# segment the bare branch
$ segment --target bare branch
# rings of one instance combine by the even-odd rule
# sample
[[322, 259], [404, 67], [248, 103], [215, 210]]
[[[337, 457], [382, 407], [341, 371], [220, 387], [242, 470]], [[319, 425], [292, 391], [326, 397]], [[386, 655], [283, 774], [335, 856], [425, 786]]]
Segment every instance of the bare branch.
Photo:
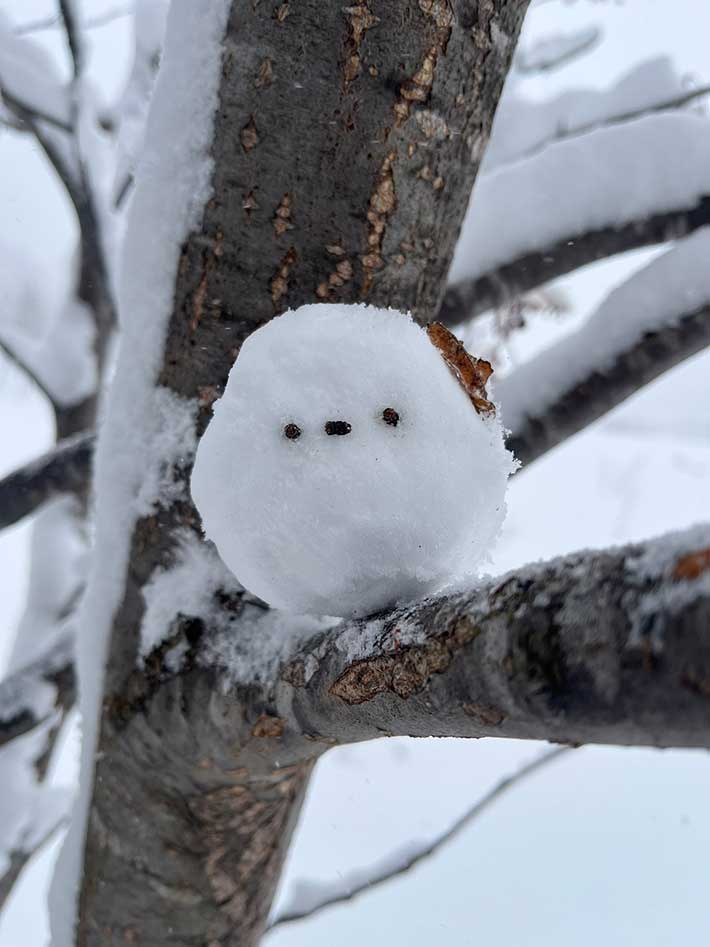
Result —
[[10, 344], [0, 338], [0, 349], [11, 362], [25, 374], [27, 378], [31, 381], [46, 398], [51, 406], [55, 407], [55, 401], [51, 393], [37, 373], [36, 373]]
[[71, 133], [71, 126], [61, 118], [39, 107], [34, 103], [30, 105], [11, 93], [6, 88], [1, 88], [0, 92], [4, 103], [17, 120], [17, 125], [12, 127], [18, 131], [34, 131], [33, 124], [39, 122], [43, 122], [65, 133]]
[[[298, 895], [269, 926], [268, 930], [297, 921], [310, 918], [335, 905], [353, 900], [358, 896], [405, 874], [422, 862], [436, 854], [480, 816], [502, 796], [547, 765], [574, 748], [564, 746], [555, 748], [537, 757], [516, 772], [502, 779], [437, 838], [415, 851], [390, 858], [388, 867], [379, 871], [375, 869], [365, 880], [360, 880], [363, 872], [357, 872], [356, 876], [345, 877], [337, 892], [317, 899], [312, 903], [305, 906]], [[296, 887], [303, 883], [296, 882]]]
[[83, 51], [82, 47], [78, 20], [74, 6], [74, 0], [58, 0], [63, 25], [73, 65], [74, 78], [76, 79], [82, 71], [83, 65]]
[[464, 592], [432, 598], [368, 621], [348, 623], [315, 639], [282, 669], [283, 692], [278, 710], [297, 722], [301, 731], [343, 743], [387, 735], [534, 738], [557, 742], [665, 746], [710, 747], [710, 527], [700, 527], [687, 533], [617, 550], [584, 552], [530, 567]]
[[0, 481], [0, 529], [10, 526], [33, 512], [50, 499], [68, 493], [83, 494], [90, 479], [95, 435], [90, 431], [59, 442], [57, 446], [30, 464], [10, 474]]
[[[102, 27], [118, 19], [134, 15], [134, 8], [132, 4], [108, 10], [102, 14], [87, 19], [79, 25], [83, 31]], [[54, 29], [62, 24], [61, 14], [31, 21], [16, 28], [17, 35], [24, 35]]]
[[693, 207], [677, 209], [628, 222], [622, 226], [583, 232], [571, 232], [552, 245], [502, 264], [494, 270], [472, 280], [464, 281], [448, 287], [437, 318], [448, 326], [453, 326], [485, 311], [504, 305], [522, 294], [591, 263], [631, 250], [659, 244], [685, 236], [710, 222], [710, 196], [704, 196]]

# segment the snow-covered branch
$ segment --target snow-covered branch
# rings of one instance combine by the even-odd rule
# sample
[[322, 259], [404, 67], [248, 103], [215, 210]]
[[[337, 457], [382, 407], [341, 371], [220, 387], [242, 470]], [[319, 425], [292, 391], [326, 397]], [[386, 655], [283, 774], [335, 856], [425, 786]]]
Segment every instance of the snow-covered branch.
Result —
[[512, 431], [508, 444], [522, 463], [529, 463], [609, 411], [654, 378], [710, 344], [710, 228], [704, 227], [640, 270], [609, 294], [580, 330], [572, 334], [504, 377], [497, 387], [505, 425]]
[[[439, 318], [450, 325], [502, 304], [542, 284], [596, 260], [639, 247], [660, 243], [689, 233], [710, 221], [710, 126], [707, 119], [689, 114], [661, 113], [558, 142], [535, 156], [497, 168], [478, 178], [449, 275], [450, 285]], [[667, 167], [678, 168], [670, 178]]]
[[275, 710], [301, 732], [340, 742], [391, 735], [534, 738], [560, 742], [666, 746], [710, 746], [710, 532], [707, 526], [617, 550], [584, 552], [525, 569], [465, 591], [430, 599], [368, 621], [346, 624], [312, 641], [283, 668]]
[[65, 631], [54, 639], [37, 659], [13, 673], [10, 677], [0, 681], [0, 747], [42, 726], [53, 717], [59, 708], [64, 714], [73, 706], [76, 694], [76, 686], [73, 662], [74, 637], [70, 631]]
[[8, 475], [0, 481], [0, 529], [12, 525], [35, 511], [44, 503], [57, 496], [69, 493], [81, 494], [86, 491], [90, 477], [95, 435], [90, 432], [60, 441], [56, 446], [38, 459]]

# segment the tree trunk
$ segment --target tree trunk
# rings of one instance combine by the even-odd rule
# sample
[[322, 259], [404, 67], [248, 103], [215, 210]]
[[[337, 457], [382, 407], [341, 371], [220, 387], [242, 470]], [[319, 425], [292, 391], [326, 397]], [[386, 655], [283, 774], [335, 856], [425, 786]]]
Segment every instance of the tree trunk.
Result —
[[[215, 118], [213, 196], [205, 208], [201, 230], [190, 237], [183, 250], [159, 383], [200, 403], [199, 429], [204, 430], [242, 342], [250, 332], [283, 310], [313, 301], [364, 301], [410, 310], [423, 322], [439, 309], [449, 262], [528, 0], [364, 0], [350, 7], [310, 0], [274, 3], [233, 0], [225, 39], [219, 108]], [[183, 501], [136, 526], [122, 605], [116, 615], [110, 644], [78, 923], [78, 943], [84, 947], [116, 945], [254, 945], [259, 941], [313, 759], [328, 746], [298, 734], [282, 740], [283, 722], [271, 712], [269, 687], [227, 696], [213, 673], [189, 660], [189, 648], [205, 629], [176, 617], [170, 640], [186, 642], [188, 657], [179, 676], [166, 681], [150, 661], [143, 671], [136, 664], [145, 582], [170, 556], [176, 530], [199, 530], [197, 513]], [[238, 615], [240, 603], [231, 601], [223, 606]]]

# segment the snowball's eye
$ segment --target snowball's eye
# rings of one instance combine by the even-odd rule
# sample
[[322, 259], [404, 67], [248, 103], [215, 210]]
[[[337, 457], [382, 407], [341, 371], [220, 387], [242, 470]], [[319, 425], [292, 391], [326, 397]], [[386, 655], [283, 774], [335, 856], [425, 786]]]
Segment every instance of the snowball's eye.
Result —
[[328, 435], [346, 435], [351, 432], [352, 428], [349, 422], [343, 421], [327, 421], [324, 426], [325, 432]]
[[298, 439], [301, 435], [301, 429], [294, 423], [289, 423], [284, 426], [283, 432], [286, 438], [293, 440]]
[[397, 411], [390, 407], [386, 407], [382, 413], [382, 419], [387, 425], [395, 427], [399, 424], [400, 417]]

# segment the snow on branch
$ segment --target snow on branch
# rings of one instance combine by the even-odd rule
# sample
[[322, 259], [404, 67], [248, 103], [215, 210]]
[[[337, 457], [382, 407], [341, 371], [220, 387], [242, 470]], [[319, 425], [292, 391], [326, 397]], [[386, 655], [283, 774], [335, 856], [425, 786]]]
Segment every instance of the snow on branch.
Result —
[[73, 664], [73, 634], [66, 630], [54, 638], [41, 656], [28, 665], [19, 669], [9, 677], [0, 681], [0, 747], [45, 725], [60, 707], [65, 711], [73, 706], [75, 698], [75, 680]]
[[594, 49], [598, 44], [602, 35], [600, 29], [594, 26], [588, 26], [578, 30], [543, 37], [534, 43], [521, 49], [516, 55], [514, 63], [519, 73], [526, 75], [555, 70], [581, 55]]
[[8, 17], [0, 11], [0, 94], [13, 112], [17, 110], [58, 127], [66, 132], [71, 129], [71, 103], [68, 89], [61, 79], [51, 59], [41, 47], [33, 41], [19, 36], [15, 33]]
[[543, 739], [555, 742], [710, 747], [710, 526], [704, 526], [642, 544], [608, 551], [589, 551], [531, 566], [472, 588], [433, 598], [369, 620], [348, 623], [309, 642], [283, 667], [276, 704], [281, 716], [298, 722], [299, 731], [343, 743], [388, 735], [479, 737], [488, 736]]
[[513, 371], [499, 382], [496, 393], [502, 407], [503, 421], [512, 433], [507, 443], [522, 463], [528, 463], [592, 422], [666, 370], [710, 344], [710, 227], [704, 227], [630, 277], [608, 295], [582, 328]]
[[36, 460], [8, 475], [0, 481], [0, 529], [12, 525], [33, 512], [49, 500], [57, 496], [69, 493], [81, 493], [85, 490], [90, 478], [95, 435], [89, 432], [61, 441], [51, 450]]
[[[687, 234], [710, 221], [710, 126], [705, 118], [689, 114], [659, 113], [556, 143], [533, 157], [503, 166], [478, 178], [448, 278], [451, 283], [439, 318], [450, 324], [503, 303], [543, 283], [603, 257]], [[668, 166], [678, 170], [668, 176]]]
[[312, 917], [330, 907], [353, 900], [360, 895], [403, 875], [442, 850], [447, 844], [456, 838], [504, 794], [573, 748], [557, 747], [538, 756], [514, 773], [500, 780], [481, 798], [467, 810], [444, 832], [428, 843], [413, 842], [394, 852], [366, 870], [350, 870], [333, 883], [297, 879], [291, 886], [289, 899], [283, 909], [269, 925], [268, 930], [290, 923]]
[[497, 112], [483, 166], [485, 171], [535, 153], [561, 139], [588, 132], [599, 127], [628, 121], [653, 112], [677, 109], [709, 93], [707, 86], [691, 86], [679, 75], [670, 59], [660, 56], [641, 62], [633, 67], [608, 88], [573, 88], [542, 102], [524, 98], [513, 91], [505, 95]]

